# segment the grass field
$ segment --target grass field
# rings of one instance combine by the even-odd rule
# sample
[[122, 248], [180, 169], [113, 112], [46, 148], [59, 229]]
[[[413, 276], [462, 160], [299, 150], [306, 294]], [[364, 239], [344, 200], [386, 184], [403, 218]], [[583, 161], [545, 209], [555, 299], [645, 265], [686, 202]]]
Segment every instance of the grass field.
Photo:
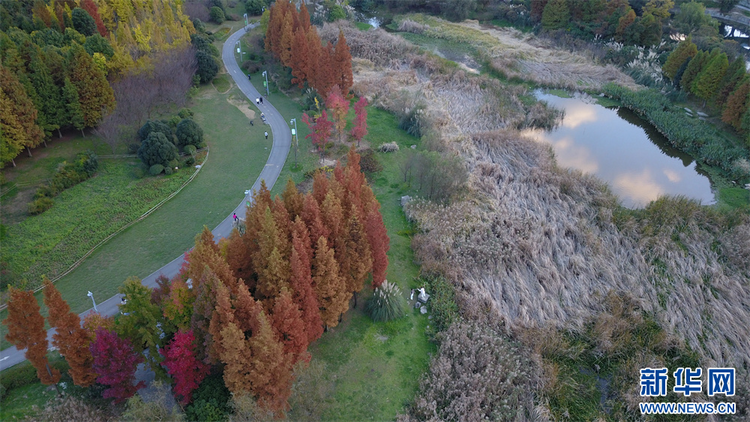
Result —
[[[250, 126], [246, 117], [234, 106], [227, 102], [226, 97], [239, 92], [234, 89], [226, 94], [219, 94], [212, 86], [203, 86], [191, 107], [196, 119], [203, 129], [211, 152], [205, 166], [197, 177], [182, 192], [144, 220], [123, 232], [104, 245], [72, 272], [55, 284], [75, 312], [82, 312], [91, 307], [91, 302], [85, 293], [90, 290], [98, 300], [108, 298], [117, 293], [117, 289], [129, 275], [145, 277], [189, 248], [204, 225], [213, 228], [237, 206], [244, 197], [243, 191], [250, 187], [260, 172], [270, 151], [271, 141], [263, 139], [263, 129], [260, 125]], [[0, 326], [0, 349], [10, 345], [4, 340], [5, 326]], [[90, 181], [79, 185], [83, 189]], [[6, 317], [3, 311], [0, 318]]]
[[223, 74], [216, 76], [212, 82], [213, 85], [219, 93], [225, 93], [229, 90], [232, 85], [230, 78], [227, 74]]
[[[425, 329], [429, 322], [426, 316], [414, 311], [402, 319], [386, 323], [374, 323], [362, 313], [362, 300], [358, 309], [348, 311], [343, 325], [326, 334], [311, 349], [314, 359], [322, 359], [329, 368], [329, 379], [334, 381], [334, 391], [324, 418], [328, 420], [392, 420], [412, 399], [417, 390], [421, 375], [427, 370], [430, 356], [436, 349], [427, 339]], [[388, 280], [397, 283], [406, 295], [411, 288], [420, 287], [416, 280], [420, 268], [415, 264], [408, 234], [410, 227], [400, 206], [400, 196], [410, 193], [401, 189], [398, 166], [411, 145], [419, 145], [419, 140], [398, 129], [398, 122], [394, 116], [384, 111], [368, 107], [368, 134], [365, 138], [375, 149], [384, 142], [397, 142], [401, 151], [389, 154], [375, 153], [384, 169], [374, 177], [373, 189], [381, 205], [381, 210], [390, 240]]]

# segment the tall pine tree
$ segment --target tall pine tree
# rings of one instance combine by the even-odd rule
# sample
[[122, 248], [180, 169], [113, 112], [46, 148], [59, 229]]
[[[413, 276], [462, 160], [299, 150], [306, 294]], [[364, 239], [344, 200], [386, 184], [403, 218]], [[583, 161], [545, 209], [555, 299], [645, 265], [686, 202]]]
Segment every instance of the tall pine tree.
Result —
[[725, 74], [729, 64], [725, 53], [720, 53], [708, 62], [703, 70], [697, 76], [694, 83], [694, 93], [700, 98], [704, 100], [704, 107], [708, 100], [712, 98], [719, 90], [720, 84]]
[[86, 52], [82, 46], [75, 44], [71, 47], [71, 54], [69, 70], [71, 82], [76, 88], [83, 118], [83, 122], [86, 127], [95, 127], [105, 115], [114, 110], [115, 100], [112, 88], [107, 81], [104, 73]]
[[43, 130], [36, 124], [38, 112], [16, 76], [7, 68], [0, 64], [0, 157], [3, 163], [12, 162], [15, 157], [25, 148], [35, 147], [42, 142], [44, 135]]

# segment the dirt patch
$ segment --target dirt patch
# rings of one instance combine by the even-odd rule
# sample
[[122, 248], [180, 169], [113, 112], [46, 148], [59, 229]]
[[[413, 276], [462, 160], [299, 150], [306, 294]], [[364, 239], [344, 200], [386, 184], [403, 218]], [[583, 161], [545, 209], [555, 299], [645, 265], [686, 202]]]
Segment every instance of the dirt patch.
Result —
[[249, 105], [246, 100], [241, 100], [231, 97], [226, 99], [228, 102], [238, 108], [249, 120], [253, 121], [255, 117], [256, 112], [250, 109]]

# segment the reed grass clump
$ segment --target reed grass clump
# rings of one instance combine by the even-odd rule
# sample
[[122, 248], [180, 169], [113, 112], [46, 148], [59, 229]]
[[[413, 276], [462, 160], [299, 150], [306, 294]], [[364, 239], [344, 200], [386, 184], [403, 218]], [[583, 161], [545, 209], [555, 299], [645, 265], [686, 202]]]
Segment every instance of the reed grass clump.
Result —
[[374, 321], [390, 321], [404, 316], [407, 308], [406, 301], [400, 289], [397, 285], [386, 280], [382, 285], [374, 290], [373, 294], [367, 302], [365, 306], [365, 310]]

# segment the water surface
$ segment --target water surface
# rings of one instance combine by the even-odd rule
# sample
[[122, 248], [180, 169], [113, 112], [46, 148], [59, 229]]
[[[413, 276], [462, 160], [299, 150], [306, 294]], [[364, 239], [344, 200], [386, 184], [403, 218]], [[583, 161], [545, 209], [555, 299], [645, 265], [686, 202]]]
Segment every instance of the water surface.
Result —
[[710, 181], [706, 175], [702, 174], [691, 157], [672, 148], [667, 141], [653, 126], [625, 108], [606, 108], [582, 98], [563, 98], [537, 91], [536, 97], [565, 112], [565, 116], [560, 125], [552, 131], [528, 130], [524, 132], [536, 141], [550, 143], [553, 148], [559, 165], [595, 175], [610, 185], [614, 193], [620, 198], [623, 205], [630, 208], [641, 207], [663, 195], [682, 195], [700, 200], [702, 204], [713, 204], [715, 200]]

